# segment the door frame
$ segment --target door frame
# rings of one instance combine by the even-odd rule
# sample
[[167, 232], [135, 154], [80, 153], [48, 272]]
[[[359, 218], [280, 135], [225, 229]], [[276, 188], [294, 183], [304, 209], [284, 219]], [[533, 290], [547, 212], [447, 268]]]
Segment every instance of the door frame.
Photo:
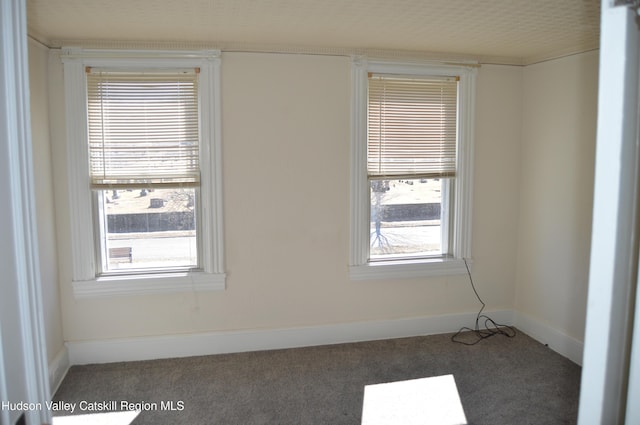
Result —
[[[0, 338], [11, 337], [12, 345], [3, 344], [4, 339], [0, 341], [0, 396], [5, 400], [12, 396], [12, 382], [8, 382], [7, 371], [20, 369], [17, 375], [25, 378], [18, 396], [28, 403], [35, 403], [43, 408], [25, 412], [26, 424], [51, 423], [51, 414], [45, 407], [50, 397], [39, 267], [37, 229], [34, 191], [30, 116], [29, 81], [26, 12], [26, 0], [0, 0], [0, 82], [4, 96], [0, 101], [0, 131], [2, 135], [3, 151], [8, 154], [0, 160], [0, 164], [5, 170], [9, 180], [0, 182], [4, 195], [2, 217], [7, 220], [3, 224], [8, 231], [2, 242], [3, 262], [7, 269], [3, 288], [15, 298], [17, 309], [0, 317], [2, 321], [0, 330], [11, 330], [11, 335], [1, 331]], [[7, 411], [0, 413], [0, 424], [9, 424], [13, 417]], [[17, 354], [21, 355], [22, 364], [7, 364], [9, 352], [14, 360]]]
[[[639, 201], [640, 151], [638, 144], [638, 82], [640, 39], [636, 9], [615, 3], [629, 3], [625, 1], [602, 0], [597, 134], [594, 200], [587, 314], [578, 425], [638, 423], [625, 416], [630, 405], [627, 400], [636, 390], [629, 386], [630, 363], [632, 356], [632, 330], [634, 318], [640, 318], [635, 301], [639, 267], [640, 225]], [[638, 343], [637, 328], [634, 355], [637, 369]]]

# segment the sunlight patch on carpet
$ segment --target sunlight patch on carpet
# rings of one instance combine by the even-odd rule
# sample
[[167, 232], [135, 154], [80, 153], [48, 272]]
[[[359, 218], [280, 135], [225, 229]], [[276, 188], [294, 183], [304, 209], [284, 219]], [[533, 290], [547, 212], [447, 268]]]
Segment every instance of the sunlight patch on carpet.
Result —
[[463, 425], [467, 424], [466, 418], [453, 375], [445, 375], [433, 377], [369, 385], [365, 386], [363, 406], [362, 425], [422, 425], [426, 424], [435, 425]]
[[58, 416], [53, 418], [53, 425], [130, 425], [139, 414], [141, 411], [123, 411], [121, 412], [116, 412], [98, 413], [82, 415], [64, 416]]

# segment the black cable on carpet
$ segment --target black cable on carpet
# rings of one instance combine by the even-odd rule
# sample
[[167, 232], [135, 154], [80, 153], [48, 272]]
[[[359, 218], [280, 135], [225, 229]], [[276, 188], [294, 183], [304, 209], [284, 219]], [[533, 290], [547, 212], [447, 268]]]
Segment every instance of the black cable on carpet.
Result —
[[[471, 286], [478, 300], [482, 305], [476, 317], [474, 329], [463, 327], [455, 334], [451, 338], [452, 342], [468, 345], [474, 345], [487, 338], [497, 335], [502, 335], [511, 338], [516, 337], [516, 330], [511, 326], [497, 323], [492, 319], [482, 313], [486, 306], [476, 290], [468, 264], [466, 259], [463, 259], [468, 275]], [[459, 338], [460, 334], [470, 331], [474, 333], [477, 338], [473, 341], [469, 342]], [[480, 319], [484, 319], [484, 329], [480, 329]]]

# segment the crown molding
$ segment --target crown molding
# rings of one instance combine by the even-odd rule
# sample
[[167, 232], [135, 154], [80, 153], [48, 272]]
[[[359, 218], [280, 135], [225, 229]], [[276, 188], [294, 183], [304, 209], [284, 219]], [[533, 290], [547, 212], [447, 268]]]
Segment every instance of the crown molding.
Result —
[[408, 59], [415, 59], [445, 62], [465, 62], [486, 63], [510, 65], [524, 65], [524, 58], [489, 55], [476, 55], [472, 54], [407, 50], [369, 48], [355, 47], [309, 46], [281, 44], [266, 44], [245, 43], [222, 41], [218, 42], [200, 41], [175, 41], [111, 40], [73, 39], [51, 40], [44, 40], [36, 35], [32, 37], [54, 50], [66, 46], [75, 46], [90, 49], [161, 50], [179, 50], [212, 49], [219, 50], [223, 52], [258, 53], [297, 54], [337, 56], [364, 56], [397, 60]]
[[63, 39], [51, 40], [30, 29], [28, 38], [51, 49], [59, 49], [65, 46], [76, 46], [88, 49], [133, 50], [186, 50], [211, 49], [223, 52], [295, 54], [338, 56], [364, 56], [397, 60], [414, 59], [444, 62], [474, 62], [480, 64], [526, 66], [538, 63], [592, 51], [600, 49], [597, 44], [587, 44], [526, 57], [505, 56], [485, 54], [456, 53], [352, 47], [310, 46], [279, 44], [262, 44], [221, 41], [192, 41], [106, 40], [84, 39]]

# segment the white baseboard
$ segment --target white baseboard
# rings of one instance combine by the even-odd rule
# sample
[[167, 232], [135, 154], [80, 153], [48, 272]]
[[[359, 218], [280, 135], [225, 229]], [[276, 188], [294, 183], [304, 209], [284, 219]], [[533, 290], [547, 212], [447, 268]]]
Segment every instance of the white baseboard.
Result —
[[49, 379], [51, 396], [53, 396], [59, 387], [67, 373], [71, 365], [70, 360], [69, 353], [67, 347], [63, 346], [59, 351], [53, 360], [49, 365]]
[[[455, 332], [465, 325], [471, 327], [475, 324], [476, 313], [402, 319], [282, 329], [218, 332], [182, 335], [172, 335], [90, 341], [67, 342], [70, 364], [74, 365], [196, 356], [240, 352], [301, 347], [418, 336]], [[486, 312], [497, 322], [512, 325], [514, 316], [511, 310]]]
[[515, 312], [514, 324], [518, 329], [540, 342], [547, 345], [553, 350], [571, 360], [577, 364], [582, 366], [582, 359], [583, 355], [584, 343], [559, 331], [540, 321], [520, 312]]

